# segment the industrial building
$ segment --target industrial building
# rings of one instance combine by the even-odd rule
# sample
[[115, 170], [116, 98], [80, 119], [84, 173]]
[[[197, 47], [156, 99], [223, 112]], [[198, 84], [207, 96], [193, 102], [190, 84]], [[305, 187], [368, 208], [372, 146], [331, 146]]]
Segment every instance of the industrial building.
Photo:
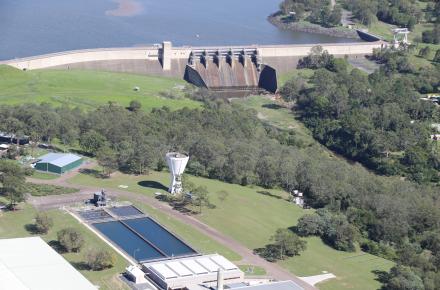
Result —
[[191, 286], [196, 287], [201, 284], [214, 287], [217, 283], [218, 272], [221, 271], [224, 284], [242, 283], [244, 280], [244, 273], [238, 267], [222, 256], [217, 254], [207, 255], [184, 258], [151, 262], [142, 264], [144, 270], [149, 278], [162, 289], [190, 289]]
[[76, 155], [70, 153], [64, 154], [66, 153], [49, 153], [39, 158], [35, 165], [35, 169], [41, 171], [57, 174], [62, 174], [66, 172], [70, 171], [80, 166], [83, 162], [82, 158]]
[[83, 276], [60, 255], [47, 244], [39, 237], [31, 237], [27, 238], [0, 239], [0, 289], [15, 290], [96, 290], [97, 288]]

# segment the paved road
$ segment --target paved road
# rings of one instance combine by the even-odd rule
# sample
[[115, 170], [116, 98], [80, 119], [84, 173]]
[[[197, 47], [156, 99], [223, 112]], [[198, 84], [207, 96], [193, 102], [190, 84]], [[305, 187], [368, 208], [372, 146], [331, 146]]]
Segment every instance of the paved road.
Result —
[[[276, 264], [267, 261], [256, 255], [249, 249], [230, 237], [223, 234], [193, 217], [175, 210], [169, 205], [154, 198], [147, 196], [127, 191], [112, 189], [73, 185], [80, 190], [78, 193], [71, 194], [36, 197], [30, 197], [28, 201], [40, 210], [45, 210], [53, 208], [59, 208], [71, 204], [83, 201], [87, 199], [91, 198], [91, 193], [104, 189], [110, 197], [126, 198], [132, 200], [141, 202], [158, 209], [167, 214], [181, 221], [194, 227], [203, 233], [244, 257], [240, 263], [245, 264], [250, 264], [262, 267], [267, 271], [268, 275], [278, 280], [291, 280], [308, 290], [317, 289], [298, 278], [288, 271]], [[33, 183], [58, 185], [68, 187], [73, 187], [67, 182], [67, 178], [62, 177], [54, 180], [44, 180], [28, 178], [28, 181]], [[76, 173], [71, 173], [70, 177], [74, 175]]]

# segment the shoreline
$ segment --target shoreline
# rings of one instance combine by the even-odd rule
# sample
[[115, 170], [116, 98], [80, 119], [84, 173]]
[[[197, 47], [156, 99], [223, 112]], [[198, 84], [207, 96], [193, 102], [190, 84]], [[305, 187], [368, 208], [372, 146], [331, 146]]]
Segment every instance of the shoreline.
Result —
[[267, 20], [273, 25], [280, 29], [301, 32], [319, 34], [337, 37], [355, 39], [361, 39], [357, 33], [356, 30], [352, 30], [344, 28], [338, 27], [330, 28], [326, 28], [316, 24], [306, 22], [294, 22], [286, 23], [282, 21], [278, 11], [268, 16]]

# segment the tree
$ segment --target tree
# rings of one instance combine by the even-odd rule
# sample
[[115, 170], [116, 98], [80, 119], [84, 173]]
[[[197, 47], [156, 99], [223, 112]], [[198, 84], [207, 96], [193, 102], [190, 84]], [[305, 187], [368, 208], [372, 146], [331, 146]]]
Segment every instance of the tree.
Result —
[[285, 101], [291, 102], [297, 100], [297, 99], [301, 94], [305, 88], [305, 80], [300, 77], [293, 77], [293, 78], [289, 80], [280, 88], [279, 92], [282, 97]]
[[384, 289], [393, 290], [424, 290], [425, 288], [422, 279], [416, 274], [408, 267], [405, 267], [401, 265], [396, 265], [390, 271], [389, 279], [385, 282]]
[[73, 228], [66, 228], [57, 232], [57, 238], [60, 245], [68, 252], [79, 252], [83, 246], [84, 244], [84, 239], [81, 233], [75, 229]]
[[43, 234], [47, 234], [49, 230], [53, 225], [53, 220], [45, 213], [38, 213], [35, 218], [35, 225], [37, 232]]
[[16, 163], [12, 161], [6, 160], [2, 160], [0, 163], [0, 183], [2, 184], [1, 193], [9, 199], [10, 203], [9, 205], [11, 209], [15, 209], [15, 206], [17, 203], [25, 200], [25, 173], [23, 169]]
[[110, 174], [117, 170], [118, 166], [118, 158], [116, 152], [108, 146], [105, 146], [100, 148], [96, 154], [96, 158], [98, 162], [99, 165], [102, 166], [104, 174], [107, 176], [110, 176]]
[[139, 101], [135, 100], [132, 100], [129, 105], [129, 110], [135, 112], [140, 110], [142, 106], [142, 105]]
[[79, 143], [82, 149], [87, 152], [93, 156], [96, 156], [96, 151], [97, 153], [99, 149], [104, 146], [106, 142], [106, 138], [102, 135], [94, 130], [90, 130], [80, 136]]
[[285, 256], [290, 256], [299, 255], [299, 253], [305, 250], [307, 245], [307, 242], [299, 238], [296, 234], [291, 231], [287, 229], [279, 228], [271, 238], [274, 244], [279, 250], [279, 259], [284, 259]]
[[420, 49], [419, 52], [419, 56], [425, 58], [425, 59], [429, 58], [431, 51], [430, 47], [428, 46], [425, 47]]
[[322, 231], [323, 223], [323, 222], [320, 216], [315, 214], [305, 214], [299, 219], [296, 227], [297, 231], [301, 236], [320, 235]]
[[440, 50], [439, 48], [436, 52], [436, 53], [433, 60], [435, 62], [440, 63]]
[[202, 212], [202, 208], [206, 206], [210, 206], [211, 204], [209, 200], [209, 193], [206, 187], [207, 186], [198, 186], [191, 191], [192, 201], [193, 204], [199, 208], [199, 214], [203, 213]]
[[86, 255], [86, 260], [88, 265], [92, 270], [97, 271], [104, 270], [102, 269], [112, 268], [115, 262], [115, 256], [111, 253], [108, 251], [100, 249], [101, 250], [93, 250], [89, 251]]

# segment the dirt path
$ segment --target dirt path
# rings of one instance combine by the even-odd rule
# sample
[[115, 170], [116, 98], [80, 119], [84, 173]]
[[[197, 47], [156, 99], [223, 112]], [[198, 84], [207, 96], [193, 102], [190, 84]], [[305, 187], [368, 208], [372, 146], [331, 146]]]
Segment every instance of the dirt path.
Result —
[[[27, 200], [37, 208], [41, 210], [45, 210], [55, 208], [59, 208], [73, 203], [77, 203], [91, 198], [91, 193], [104, 189], [110, 197], [126, 198], [132, 200], [144, 203], [165, 213], [174, 218], [192, 226], [204, 234], [208, 236], [239, 254], [244, 258], [239, 263], [250, 264], [262, 267], [267, 271], [268, 275], [278, 280], [291, 280], [305, 289], [318, 289], [303, 281], [275, 263], [271, 263], [256, 255], [249, 249], [230, 237], [223, 234], [211, 227], [191, 216], [177, 211], [173, 209], [169, 205], [154, 198], [147, 196], [127, 191], [112, 189], [83, 186], [74, 186], [80, 190], [80, 192], [71, 194], [37, 197], [31, 197]], [[43, 180], [28, 178], [29, 182], [44, 184], [50, 184], [68, 187], [73, 187], [67, 181], [68, 178], [62, 178], [52, 180]]]

